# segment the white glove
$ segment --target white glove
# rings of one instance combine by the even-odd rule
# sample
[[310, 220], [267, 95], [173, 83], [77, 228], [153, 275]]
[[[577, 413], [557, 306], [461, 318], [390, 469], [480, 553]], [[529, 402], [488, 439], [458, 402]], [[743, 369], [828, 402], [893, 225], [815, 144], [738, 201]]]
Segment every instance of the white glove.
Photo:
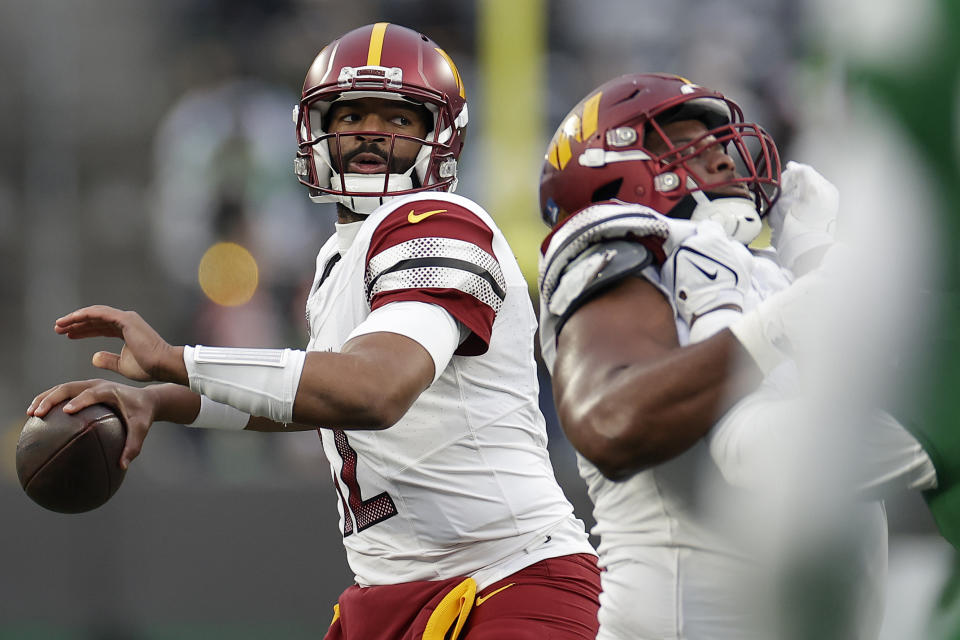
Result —
[[743, 244], [732, 239], [717, 222], [707, 220], [697, 224], [696, 233], [685, 238], [668, 257], [661, 270], [662, 283], [672, 295], [679, 316], [691, 329], [691, 342], [705, 338], [726, 326], [742, 313], [747, 293], [750, 289], [754, 257]]
[[809, 165], [789, 161], [782, 175], [780, 197], [767, 216], [771, 229], [771, 243], [778, 253], [780, 264], [794, 272], [799, 258], [813, 250], [822, 248], [834, 242], [837, 216], [839, 208], [839, 193], [836, 187]]

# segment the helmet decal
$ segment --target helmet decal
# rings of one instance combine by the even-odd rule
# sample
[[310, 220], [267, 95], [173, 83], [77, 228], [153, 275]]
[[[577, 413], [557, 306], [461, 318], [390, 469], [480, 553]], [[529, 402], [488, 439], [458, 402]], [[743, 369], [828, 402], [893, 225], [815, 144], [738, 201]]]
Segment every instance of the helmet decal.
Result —
[[577, 138], [579, 142], [587, 139], [596, 131], [598, 123], [598, 113], [600, 101], [602, 96], [602, 92], [598, 92], [585, 102], [583, 110], [583, 122], [581, 130], [582, 136]]
[[582, 109], [576, 107], [558, 129], [547, 149], [546, 159], [556, 169], [560, 170], [564, 169], [572, 156], [570, 139], [582, 142], [590, 137], [597, 129], [599, 104], [603, 93], [598, 92], [582, 102]]

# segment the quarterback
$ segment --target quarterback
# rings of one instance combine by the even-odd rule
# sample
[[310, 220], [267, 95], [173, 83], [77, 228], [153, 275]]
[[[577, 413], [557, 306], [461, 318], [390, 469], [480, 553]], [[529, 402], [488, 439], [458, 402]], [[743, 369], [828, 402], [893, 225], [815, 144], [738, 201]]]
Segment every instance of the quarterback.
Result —
[[94, 364], [136, 380], [164, 382], [139, 389], [102, 381], [67, 383], [39, 395], [27, 412], [38, 416], [69, 397], [71, 412], [98, 401], [122, 410], [129, 432], [122, 464], [136, 457], [153, 420], [166, 420], [196, 427], [269, 431], [318, 430], [336, 489], [344, 546], [356, 580], [340, 597], [326, 638], [367, 640], [469, 638], [595, 638], [600, 573], [585, 531], [556, 482], [547, 453], [545, 423], [539, 411], [534, 351], [535, 318], [523, 276], [503, 235], [481, 206], [453, 193], [469, 114], [460, 73], [445, 52], [424, 35], [394, 24], [380, 23], [355, 29], [325, 46], [309, 68], [294, 116], [298, 147], [293, 169], [313, 201], [337, 203], [337, 231], [318, 252], [314, 282], [305, 306], [310, 338], [306, 350], [171, 346], [135, 313], [99, 306], [83, 308], [57, 320], [55, 330], [71, 338], [110, 336], [124, 339], [120, 354], [95, 353]]
[[[787, 425], [770, 421], [771, 408], [788, 405], [799, 383], [790, 345], [803, 347], [803, 321], [825, 278], [822, 263], [833, 249], [837, 202], [836, 189], [810, 167], [791, 163], [782, 174], [775, 141], [757, 124], [745, 121], [740, 107], [723, 95], [671, 74], [633, 74], [614, 79], [591, 92], [566, 117], [548, 147], [541, 180], [541, 213], [552, 231], [543, 244], [540, 275], [542, 352], [554, 379], [554, 393], [562, 426], [579, 453], [578, 462], [595, 508], [603, 586], [599, 639], [677, 640], [809, 637], [875, 638], [881, 623], [887, 534], [882, 504], [862, 497], [891, 483], [921, 489], [936, 485], [936, 471], [918, 442], [887, 414], [879, 415], [863, 448], [863, 478], [834, 492], [856, 494], [843, 516], [854, 523], [858, 541], [843, 570], [847, 600], [833, 600], [829, 635], [805, 633], [788, 615], [772, 621], [764, 618], [783, 594], [766, 592], [763, 568], [755, 563], [764, 547], [769, 515], [757, 489], [790, 478], [793, 435]], [[761, 231], [761, 216], [768, 214], [773, 228], [773, 249], [753, 252], [747, 247]]]

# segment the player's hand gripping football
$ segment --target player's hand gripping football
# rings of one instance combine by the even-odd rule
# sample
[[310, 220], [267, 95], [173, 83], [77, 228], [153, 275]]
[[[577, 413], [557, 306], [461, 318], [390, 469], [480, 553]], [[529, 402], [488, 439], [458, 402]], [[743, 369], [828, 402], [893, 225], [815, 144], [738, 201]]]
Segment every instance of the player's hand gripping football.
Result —
[[93, 355], [92, 364], [97, 367], [118, 373], [132, 380], [173, 382], [184, 385], [188, 384], [188, 376], [183, 360], [183, 349], [169, 344], [145, 321], [136, 312], [119, 310], [108, 306], [96, 305], [77, 310], [57, 320], [55, 326], [55, 331], [72, 339], [96, 337], [113, 337], [122, 339], [124, 344], [119, 354], [101, 350]]
[[60, 384], [37, 395], [33, 400], [27, 410], [28, 415], [42, 418], [54, 407], [64, 401], [70, 400], [64, 407], [64, 413], [74, 414], [89, 406], [100, 403], [113, 408], [121, 417], [127, 429], [126, 441], [120, 460], [120, 468], [127, 469], [130, 463], [140, 452], [146, 436], [156, 417], [158, 408], [158, 397], [151, 387], [139, 388], [105, 380], [94, 379], [82, 381], [76, 381]]

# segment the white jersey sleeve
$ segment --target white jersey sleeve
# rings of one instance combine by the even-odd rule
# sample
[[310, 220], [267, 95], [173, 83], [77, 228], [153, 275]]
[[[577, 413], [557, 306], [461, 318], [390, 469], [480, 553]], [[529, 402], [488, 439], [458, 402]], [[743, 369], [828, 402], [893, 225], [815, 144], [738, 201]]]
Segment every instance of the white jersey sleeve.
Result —
[[393, 333], [405, 336], [419, 343], [430, 355], [435, 367], [434, 381], [440, 377], [453, 355], [461, 340], [461, 329], [459, 324], [445, 309], [436, 305], [412, 301], [401, 301], [391, 303], [377, 308], [356, 328], [348, 336], [347, 341], [359, 336], [379, 332]]

